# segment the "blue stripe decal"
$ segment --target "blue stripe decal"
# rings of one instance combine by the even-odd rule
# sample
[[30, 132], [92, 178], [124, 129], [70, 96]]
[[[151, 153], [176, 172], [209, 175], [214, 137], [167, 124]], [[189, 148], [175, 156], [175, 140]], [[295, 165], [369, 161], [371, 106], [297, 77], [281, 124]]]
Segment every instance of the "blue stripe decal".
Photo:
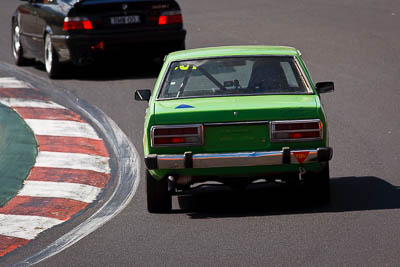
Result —
[[281, 152], [254, 152], [250, 153], [234, 153], [214, 154], [201, 154], [193, 155], [193, 158], [234, 158], [247, 157], [245, 158], [252, 157], [259, 157], [271, 155], [281, 155]]
[[195, 108], [193, 106], [184, 104], [182, 104], [178, 106], [174, 109], [190, 108]]

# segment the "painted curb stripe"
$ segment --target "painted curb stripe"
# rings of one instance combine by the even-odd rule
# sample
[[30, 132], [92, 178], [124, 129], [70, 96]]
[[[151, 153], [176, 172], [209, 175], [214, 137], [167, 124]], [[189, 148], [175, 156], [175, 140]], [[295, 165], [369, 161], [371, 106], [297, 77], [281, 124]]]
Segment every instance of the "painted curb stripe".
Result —
[[18, 80], [14, 77], [3, 77], [5, 78], [0, 78], [0, 88], [31, 88], [32, 86], [28, 83]]
[[54, 226], [64, 222], [64, 221], [52, 218], [43, 217], [39, 216], [17, 215], [0, 214], [0, 235], [2, 235], [30, 240], [35, 238], [39, 234], [43, 231]]
[[91, 171], [85, 170], [65, 169], [59, 168], [59, 169], [39, 167], [34, 167], [31, 172], [27, 180], [34, 181], [42, 181], [61, 182], [76, 183], [83, 184], [104, 188], [110, 179], [110, 175], [108, 174]]
[[90, 203], [97, 199], [97, 195], [101, 192], [101, 188], [91, 186], [82, 184], [72, 183], [55, 182], [33, 181], [26, 181], [26, 183], [23, 187], [18, 194], [18, 196], [42, 197], [55, 198], [63, 198], [75, 200], [83, 202]]
[[80, 122], [84, 122], [80, 117], [80, 116], [72, 111], [67, 109], [51, 108], [33, 108], [19, 107], [15, 107], [14, 109], [19, 115], [25, 119], [58, 120], [64, 120]]
[[12, 78], [0, 78], [0, 103], [10, 107], [20, 115], [32, 130], [38, 142], [38, 154], [36, 162], [18, 195], [0, 209], [0, 257], [27, 243], [42, 232], [69, 219], [75, 214], [86, 208], [90, 202], [95, 201], [110, 179], [109, 154], [104, 142], [98, 135], [95, 129], [85, 121], [76, 113], [63, 106], [51, 101], [30, 85]]
[[0, 257], [1, 257], [10, 252], [28, 243], [30, 241], [26, 239], [21, 239], [19, 238], [0, 235]]
[[105, 146], [104, 141], [85, 138], [71, 137], [42, 136], [38, 135], [36, 138], [40, 148], [40, 151], [63, 152], [68, 153], [77, 153], [109, 157], [109, 155]]
[[41, 94], [40, 93], [37, 89], [29, 88], [0, 88], [0, 93], [2, 97], [11, 98], [21, 97], [22, 98], [28, 98], [34, 100], [34, 99], [39, 100], [48, 100], [48, 98], [47, 98]]
[[45, 120], [27, 119], [26, 122], [33, 131], [35, 135], [59, 136], [72, 137], [79, 137], [95, 139], [101, 140], [95, 131], [89, 124], [71, 121], [53, 120]]
[[37, 157], [35, 166], [38, 167], [63, 168], [70, 169], [89, 170], [109, 174], [110, 172], [110, 168], [108, 162], [109, 158], [105, 157], [84, 154], [72, 153], [54, 152], [40, 151]]
[[55, 108], [64, 109], [66, 108], [62, 106], [50, 101], [42, 100], [37, 100], [21, 98], [6, 98], [2, 97], [1, 99], [0, 97], [0, 103], [7, 106], [14, 108], [21, 107], [42, 108]]
[[7, 203], [7, 205], [0, 209], [0, 214], [26, 215], [48, 217], [66, 221], [71, 218], [71, 216], [77, 213], [88, 205], [88, 203], [70, 199], [41, 197], [17, 196]]

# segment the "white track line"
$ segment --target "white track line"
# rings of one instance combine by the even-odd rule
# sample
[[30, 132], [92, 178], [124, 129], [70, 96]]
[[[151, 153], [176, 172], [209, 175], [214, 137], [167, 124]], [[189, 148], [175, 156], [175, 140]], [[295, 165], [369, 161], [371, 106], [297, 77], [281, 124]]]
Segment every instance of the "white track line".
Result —
[[36, 236], [47, 229], [59, 224], [63, 223], [64, 221], [53, 218], [42, 217], [40, 216], [16, 215], [10, 215], [0, 214], [0, 235], [2, 235], [19, 238], [30, 240], [34, 239]]
[[64, 137], [77, 137], [94, 139], [101, 140], [94, 129], [87, 123], [78, 122], [65, 120], [52, 120], [30, 119], [26, 119], [25, 121], [28, 125], [33, 131], [35, 135], [59, 136]]
[[6, 77], [4, 78], [0, 78], [0, 88], [32, 88], [32, 85], [28, 83], [21, 81], [20, 81], [13, 77]]
[[62, 198], [71, 199], [83, 202], [90, 203], [96, 200], [97, 195], [101, 192], [101, 188], [96, 187], [88, 185], [75, 183], [56, 182], [36, 181], [27, 181], [22, 190], [18, 194], [18, 196], [41, 197], [45, 197]]
[[35, 166], [37, 167], [60, 168], [74, 169], [85, 170], [89, 170], [109, 174], [110, 172], [109, 161], [109, 157], [104, 157], [92, 155], [75, 153], [54, 152], [40, 151], [37, 156]]
[[62, 109], [66, 109], [66, 108], [62, 106], [51, 101], [38, 100], [34, 99], [16, 98], [9, 98], [3, 97], [1, 98], [0, 99], [0, 103], [7, 106], [15, 108], [21, 107], [36, 108], [47, 108]]

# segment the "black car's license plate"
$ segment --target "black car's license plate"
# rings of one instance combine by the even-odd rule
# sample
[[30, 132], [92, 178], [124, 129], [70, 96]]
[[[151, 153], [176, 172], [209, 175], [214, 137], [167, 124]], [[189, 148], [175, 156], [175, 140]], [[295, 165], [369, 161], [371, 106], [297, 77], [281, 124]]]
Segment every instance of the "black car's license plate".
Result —
[[132, 15], [130, 16], [124, 16], [112, 17], [110, 18], [111, 24], [115, 25], [128, 24], [135, 24], [140, 23], [140, 16], [136, 15]]

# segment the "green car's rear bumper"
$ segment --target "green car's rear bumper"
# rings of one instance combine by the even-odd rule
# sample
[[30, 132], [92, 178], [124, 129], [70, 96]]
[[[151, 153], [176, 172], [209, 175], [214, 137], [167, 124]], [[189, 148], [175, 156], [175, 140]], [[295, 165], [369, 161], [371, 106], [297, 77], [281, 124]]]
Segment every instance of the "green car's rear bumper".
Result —
[[162, 155], [150, 154], [145, 157], [145, 163], [148, 169], [152, 170], [161, 169], [168, 169], [172, 170], [187, 169], [219, 168], [230, 167], [241, 167], [264, 166], [269, 166], [285, 164], [297, 164], [321, 162], [326, 162], [332, 159], [333, 152], [332, 148], [328, 147], [321, 147], [321, 148], [306, 150], [291, 150], [288, 148], [283, 148], [282, 151], [246, 152], [234, 153], [220, 153], [192, 154], [191, 152], [187, 152], [184, 154], [176, 154]]

